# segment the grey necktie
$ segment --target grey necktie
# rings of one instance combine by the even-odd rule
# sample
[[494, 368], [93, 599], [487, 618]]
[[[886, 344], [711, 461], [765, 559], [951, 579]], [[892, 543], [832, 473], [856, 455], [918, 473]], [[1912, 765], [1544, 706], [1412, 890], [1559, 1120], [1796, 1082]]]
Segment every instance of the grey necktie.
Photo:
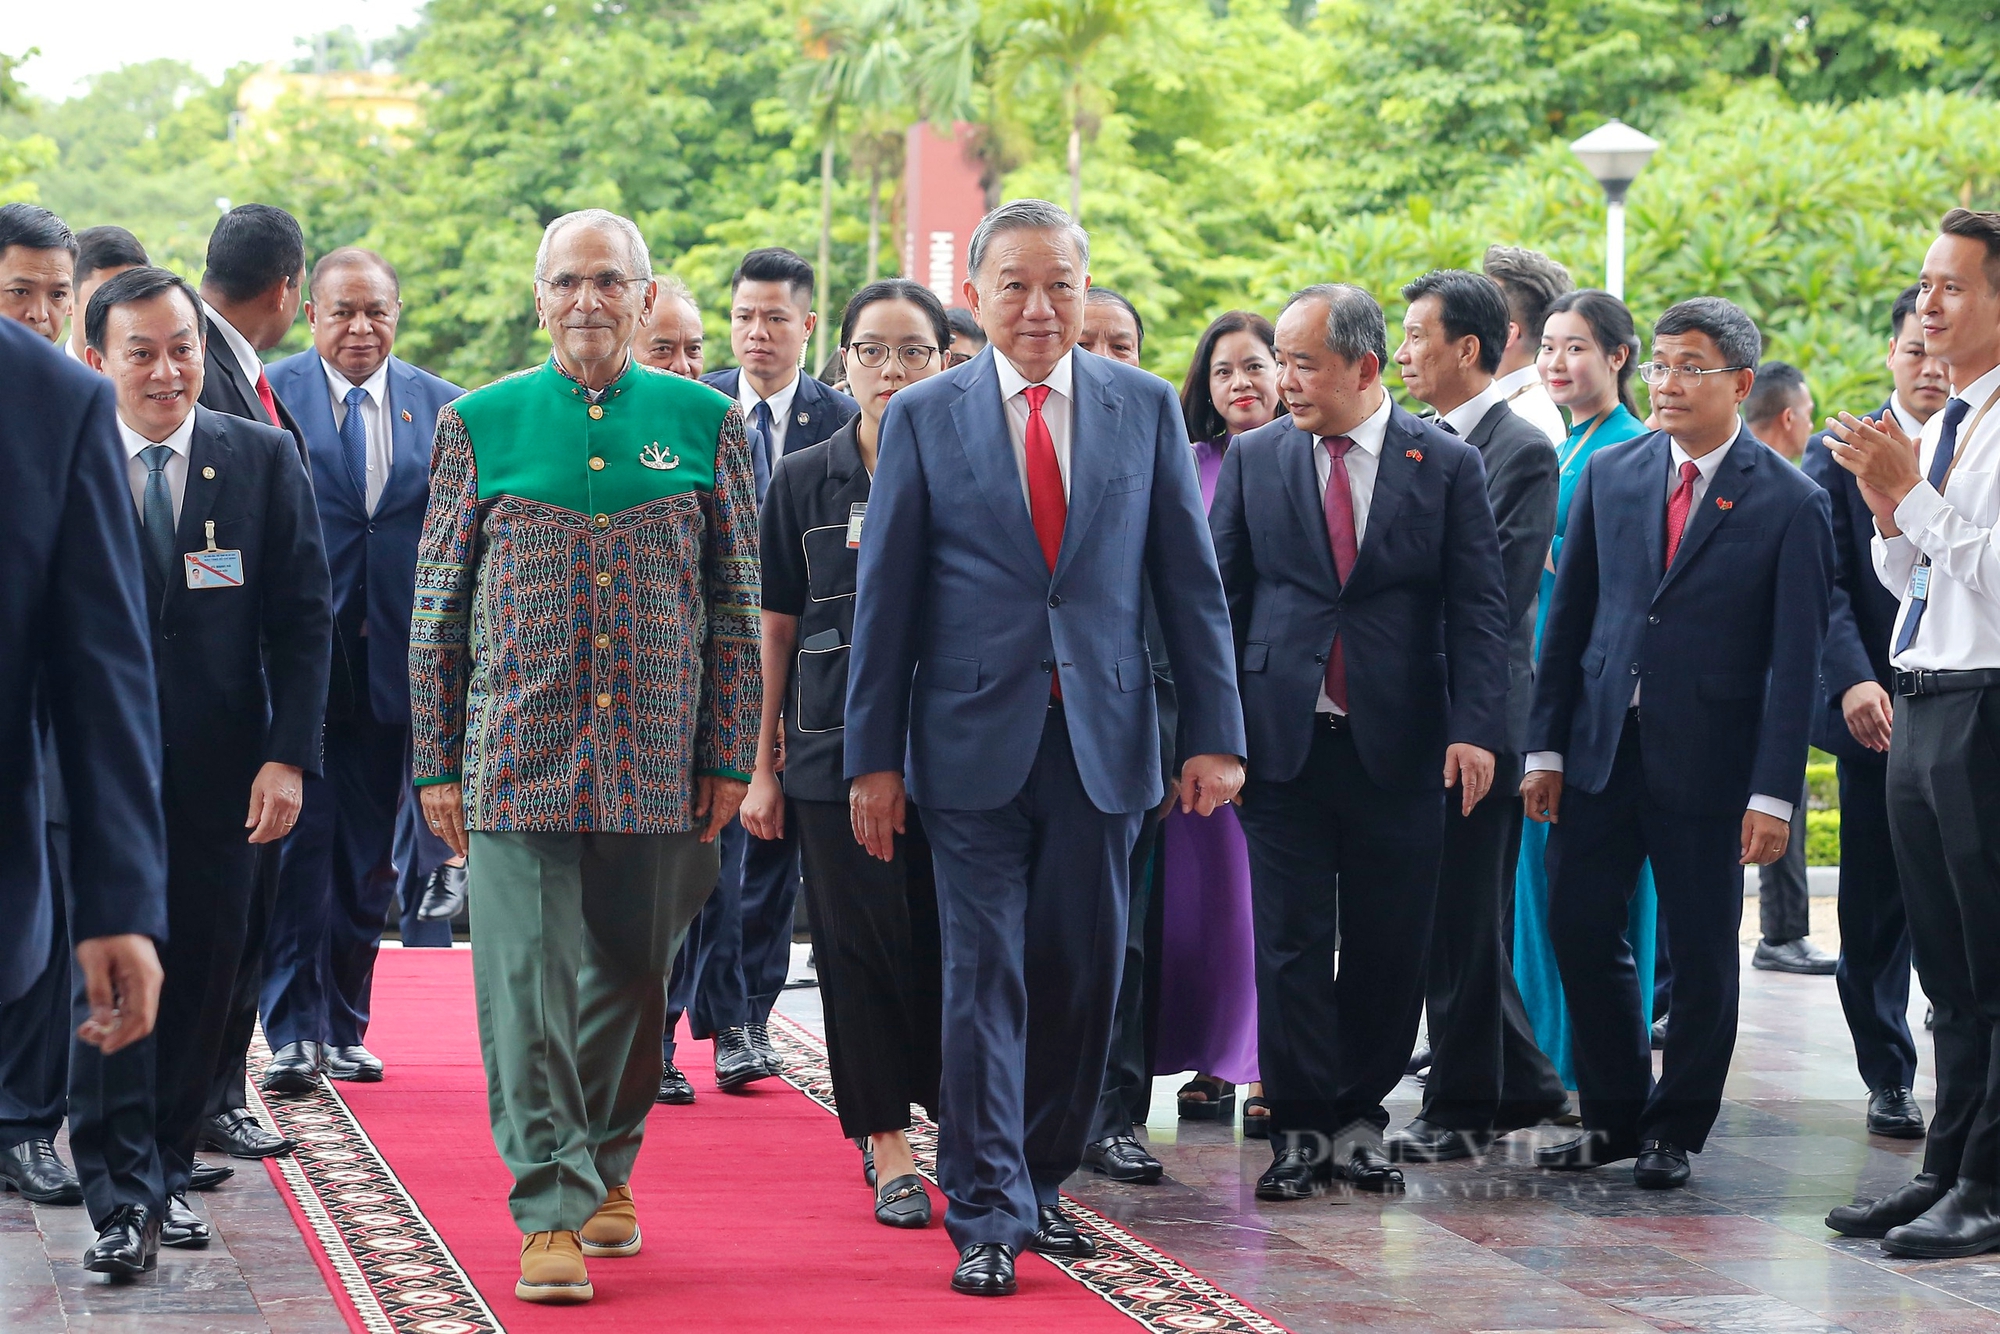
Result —
[[140, 451], [139, 456], [148, 469], [141, 507], [142, 525], [147, 551], [155, 571], [163, 582], [168, 581], [175, 552], [175, 527], [171, 492], [164, 468], [175, 452], [169, 445], [155, 444]]

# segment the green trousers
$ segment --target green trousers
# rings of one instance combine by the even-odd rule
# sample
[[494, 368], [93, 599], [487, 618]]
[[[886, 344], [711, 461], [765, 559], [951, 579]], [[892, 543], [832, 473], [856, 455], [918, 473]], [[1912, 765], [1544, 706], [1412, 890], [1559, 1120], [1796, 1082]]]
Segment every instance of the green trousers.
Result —
[[479, 1026], [494, 1142], [515, 1183], [508, 1202], [522, 1233], [581, 1229], [612, 1187], [628, 1182], [661, 1078], [666, 975], [689, 925], [714, 887], [718, 871], [717, 845], [700, 843], [698, 834], [516, 833], [472, 832], [468, 865], [468, 897]]

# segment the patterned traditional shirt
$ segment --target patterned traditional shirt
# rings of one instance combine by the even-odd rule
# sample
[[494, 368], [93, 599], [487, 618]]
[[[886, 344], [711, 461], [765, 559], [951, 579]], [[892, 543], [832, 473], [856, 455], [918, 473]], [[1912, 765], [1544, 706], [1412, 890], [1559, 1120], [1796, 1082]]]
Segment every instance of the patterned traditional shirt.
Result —
[[750, 451], [736, 404], [707, 386], [633, 363], [595, 402], [551, 360], [457, 399], [440, 413], [433, 451], [430, 502], [418, 557], [410, 650], [414, 775], [418, 786], [463, 780], [468, 830], [657, 833], [691, 830], [696, 775], [746, 779], [754, 764], [760, 709], [758, 531]]

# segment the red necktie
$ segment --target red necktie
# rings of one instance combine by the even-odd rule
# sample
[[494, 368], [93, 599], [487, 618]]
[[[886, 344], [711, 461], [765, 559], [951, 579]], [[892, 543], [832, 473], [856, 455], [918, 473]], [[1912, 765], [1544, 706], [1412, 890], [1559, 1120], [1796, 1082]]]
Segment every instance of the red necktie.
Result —
[[264, 371], [260, 369], [255, 386], [258, 397], [267, 414], [272, 425], [282, 425], [275, 396]]
[[[1042, 413], [1043, 406], [1052, 391], [1046, 384], [1024, 388], [1023, 395], [1030, 407], [1024, 435], [1025, 466], [1032, 522], [1045, 559], [1052, 572], [1057, 562], [1066, 520], [1067, 503], [1052, 437]], [[1052, 672], [1052, 694], [1060, 700], [1061, 692], [1059, 679]]]
[[1692, 506], [1694, 485], [1699, 475], [1698, 465], [1691, 459], [1680, 466], [1680, 484], [1669, 498], [1666, 517], [1666, 567], [1671, 568]]
[[[1329, 453], [1331, 464], [1323, 498], [1324, 516], [1337, 574], [1344, 588], [1357, 558], [1358, 545], [1350, 480], [1344, 458], [1355, 444], [1348, 436], [1325, 437], [1322, 443]], [[1348, 707], [1343, 646], [1337, 633], [1328, 660], [1325, 676], [1327, 697], [1345, 713]]]

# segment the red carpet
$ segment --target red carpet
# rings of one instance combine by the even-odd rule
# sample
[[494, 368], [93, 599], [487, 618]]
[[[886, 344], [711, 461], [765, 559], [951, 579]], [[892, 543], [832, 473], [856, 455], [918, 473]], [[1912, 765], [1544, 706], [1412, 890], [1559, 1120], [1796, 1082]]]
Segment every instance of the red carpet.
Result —
[[[369, 1045], [388, 1065], [381, 1085], [339, 1085], [340, 1095], [499, 1322], [510, 1331], [914, 1331], [1051, 1329], [1128, 1334], [1133, 1318], [1038, 1256], [1021, 1257], [1017, 1297], [982, 1301], [948, 1291], [956, 1255], [942, 1226], [943, 1202], [933, 1188], [934, 1225], [923, 1232], [898, 1232], [875, 1223], [857, 1155], [828, 1111], [789, 1085], [771, 1079], [744, 1097], [714, 1091], [708, 1043], [685, 1043], [680, 1060], [699, 1092], [696, 1106], [655, 1108], [633, 1183], [646, 1242], [640, 1256], [590, 1263], [597, 1299], [583, 1308], [538, 1308], [515, 1299], [519, 1237], [505, 1205], [509, 1179], [492, 1146], [478, 1045], [468, 950], [387, 950], [380, 956]], [[363, 1213], [345, 1230], [355, 1254], [403, 1249], [409, 1261], [385, 1267], [404, 1286], [384, 1297], [388, 1313], [443, 1298], [414, 1241], [383, 1217]], [[301, 1154], [320, 1194], [331, 1202], [351, 1180], [363, 1205], [384, 1195], [356, 1169], [327, 1174], [310, 1148]], [[494, 1326], [460, 1307], [458, 1312], [409, 1310], [391, 1326], [471, 1331]], [[274, 1104], [283, 1123], [297, 1118], [289, 1100]], [[324, 1157], [350, 1157], [329, 1140]], [[353, 1241], [354, 1226], [375, 1231]]]

